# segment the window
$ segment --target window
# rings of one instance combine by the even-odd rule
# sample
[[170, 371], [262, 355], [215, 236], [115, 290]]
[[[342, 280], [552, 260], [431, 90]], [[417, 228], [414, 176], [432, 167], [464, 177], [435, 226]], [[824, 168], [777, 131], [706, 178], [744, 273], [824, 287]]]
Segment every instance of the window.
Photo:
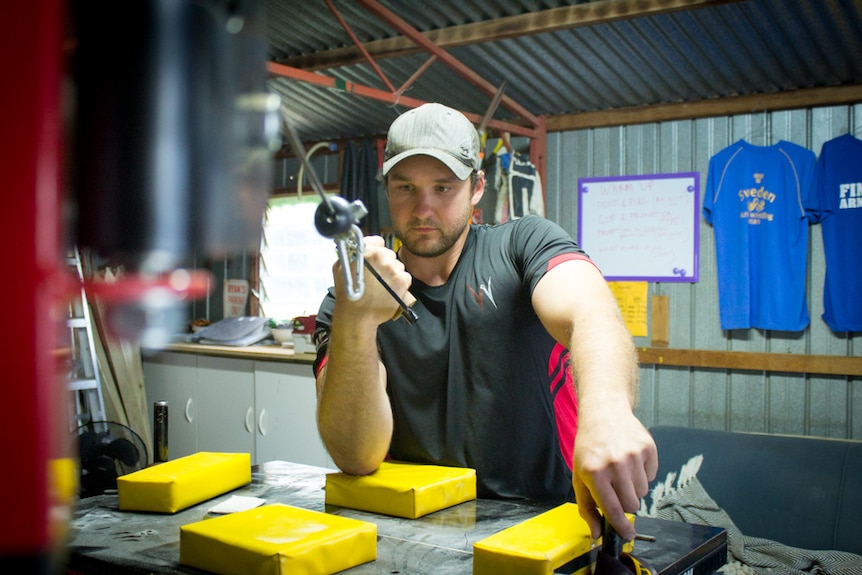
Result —
[[320, 235], [314, 225], [314, 214], [321, 200], [316, 194], [301, 198], [293, 197], [278, 197], [269, 200], [264, 226], [263, 239], [260, 255], [260, 314], [281, 321], [285, 321], [300, 316], [316, 314], [328, 287], [333, 286], [332, 267], [337, 258], [336, 247], [334, 241]]

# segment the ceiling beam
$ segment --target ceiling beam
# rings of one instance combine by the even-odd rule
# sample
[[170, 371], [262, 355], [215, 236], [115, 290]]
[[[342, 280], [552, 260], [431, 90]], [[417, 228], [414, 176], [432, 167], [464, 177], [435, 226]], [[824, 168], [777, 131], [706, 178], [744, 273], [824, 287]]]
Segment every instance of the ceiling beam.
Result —
[[[443, 63], [463, 78], [476, 86], [490, 97], [495, 99], [497, 92], [497, 87], [492, 84], [439, 46], [428, 40], [408, 23], [392, 12], [382, 6], [375, 0], [356, 0], [369, 11], [406, 36], [426, 51], [435, 56]], [[503, 94], [501, 98], [502, 104], [508, 109], [527, 121], [534, 127], [538, 125], [539, 119], [528, 110], [511, 98]]]
[[658, 122], [753, 113], [824, 106], [853, 104], [862, 102], [862, 84], [853, 85], [805, 89], [765, 94], [760, 94], [709, 99], [691, 102], [652, 105], [552, 116], [547, 117], [546, 130], [552, 132]]
[[[478, 43], [489, 42], [629, 19], [653, 16], [660, 14], [715, 6], [744, 0], [597, 0], [579, 4], [435, 30], [421, 33], [425, 38], [437, 46], [445, 49]], [[278, 60], [277, 63], [308, 70], [318, 70], [366, 62], [361, 50], [353, 46], [320, 52]], [[422, 48], [405, 36], [366, 42], [363, 47], [376, 60], [403, 56], [422, 52]]]
[[[394, 93], [342, 80], [329, 76], [270, 62], [267, 65], [267, 71], [273, 75], [300, 81], [317, 86], [388, 103], [401, 105], [414, 108], [426, 103], [425, 101]], [[530, 138], [537, 138], [543, 136], [544, 132], [531, 127], [492, 119], [486, 123], [488, 127]], [[462, 112], [470, 121], [477, 125], [483, 121], [483, 117], [469, 112]], [[540, 117], [540, 129], [543, 124]]]

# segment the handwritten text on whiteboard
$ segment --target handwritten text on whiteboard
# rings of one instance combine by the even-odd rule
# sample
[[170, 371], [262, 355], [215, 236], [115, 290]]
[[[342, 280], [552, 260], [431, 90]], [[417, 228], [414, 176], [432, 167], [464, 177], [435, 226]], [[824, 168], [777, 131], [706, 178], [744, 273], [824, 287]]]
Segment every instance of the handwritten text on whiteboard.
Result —
[[699, 221], [698, 217], [699, 173], [685, 173], [579, 179], [579, 211], [578, 242], [609, 280], [636, 280], [678, 282], [698, 282]]

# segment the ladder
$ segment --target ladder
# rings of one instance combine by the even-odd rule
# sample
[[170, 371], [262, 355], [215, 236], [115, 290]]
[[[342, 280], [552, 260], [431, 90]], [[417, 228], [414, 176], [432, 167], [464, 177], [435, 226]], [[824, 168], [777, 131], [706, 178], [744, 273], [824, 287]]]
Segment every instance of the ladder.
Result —
[[73, 431], [83, 424], [91, 422], [106, 421], [105, 408], [102, 392], [102, 385], [93, 333], [94, 327], [85, 289], [83, 283], [84, 277], [80, 252], [76, 248], [70, 251], [67, 260], [70, 267], [81, 282], [80, 295], [70, 299], [66, 323], [70, 346], [70, 363], [67, 375], [68, 388], [72, 396], [70, 407], [71, 422]]

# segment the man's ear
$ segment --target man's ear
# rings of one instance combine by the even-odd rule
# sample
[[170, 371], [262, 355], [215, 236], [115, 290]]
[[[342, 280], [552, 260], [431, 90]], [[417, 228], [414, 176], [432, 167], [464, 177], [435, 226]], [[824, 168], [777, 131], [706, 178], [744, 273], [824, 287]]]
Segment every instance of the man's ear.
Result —
[[476, 186], [473, 190], [471, 200], [471, 205], [476, 206], [482, 198], [484, 194], [485, 182], [484, 172], [480, 169], [477, 173], [478, 177]]

